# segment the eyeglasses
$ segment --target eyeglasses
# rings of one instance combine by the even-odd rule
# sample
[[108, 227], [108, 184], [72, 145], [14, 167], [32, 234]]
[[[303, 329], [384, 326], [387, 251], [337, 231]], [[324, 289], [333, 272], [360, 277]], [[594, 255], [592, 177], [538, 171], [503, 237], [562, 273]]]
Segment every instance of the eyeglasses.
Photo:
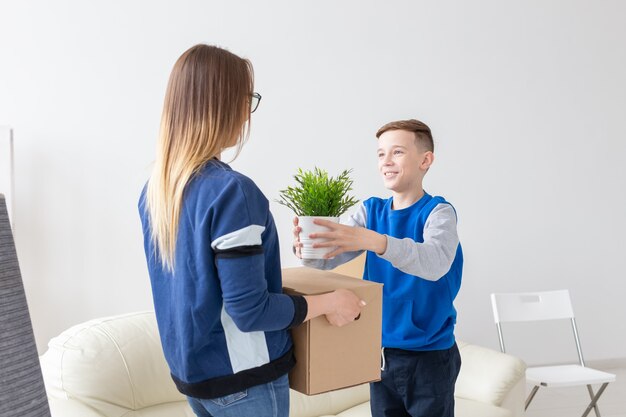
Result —
[[262, 98], [260, 94], [255, 92], [251, 94], [250, 107], [250, 113], [252, 113], [257, 109], [261, 99]]

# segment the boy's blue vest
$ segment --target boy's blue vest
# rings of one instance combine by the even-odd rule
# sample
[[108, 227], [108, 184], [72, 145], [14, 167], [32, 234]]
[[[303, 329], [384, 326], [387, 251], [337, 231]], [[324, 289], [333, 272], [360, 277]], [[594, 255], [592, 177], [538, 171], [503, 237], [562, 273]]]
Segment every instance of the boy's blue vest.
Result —
[[[450, 348], [455, 342], [453, 331], [456, 320], [456, 312], [453, 303], [461, 284], [463, 258], [460, 243], [454, 260], [449, 271], [435, 282], [405, 273], [394, 267], [391, 263], [371, 252], [367, 253], [364, 275], [364, 279], [384, 284], [383, 295], [382, 347], [399, 348], [409, 350], [441, 350]], [[424, 242], [423, 234], [425, 224], [432, 210], [439, 204], [449, 204], [441, 197], [433, 197], [426, 193], [421, 199], [407, 209], [391, 210], [392, 199], [370, 198], [364, 202], [367, 212], [367, 228], [399, 239], [408, 238], [420, 243]]]

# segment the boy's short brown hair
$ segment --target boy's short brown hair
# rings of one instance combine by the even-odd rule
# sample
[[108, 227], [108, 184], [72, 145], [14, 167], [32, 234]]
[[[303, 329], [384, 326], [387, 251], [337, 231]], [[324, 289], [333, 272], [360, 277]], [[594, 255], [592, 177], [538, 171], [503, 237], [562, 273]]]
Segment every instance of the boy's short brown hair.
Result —
[[403, 130], [413, 132], [415, 135], [415, 139], [416, 145], [420, 146], [429, 151], [434, 152], [434, 144], [431, 131], [429, 127], [421, 121], [414, 119], [407, 120], [403, 120], [390, 122], [381, 127], [376, 134], [377, 139], [385, 132], [393, 130]]

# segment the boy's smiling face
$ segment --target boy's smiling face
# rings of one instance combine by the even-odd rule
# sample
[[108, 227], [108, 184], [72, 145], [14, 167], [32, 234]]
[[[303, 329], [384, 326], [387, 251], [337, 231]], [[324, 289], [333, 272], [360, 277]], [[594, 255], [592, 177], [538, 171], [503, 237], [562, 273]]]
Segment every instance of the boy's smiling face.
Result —
[[419, 148], [416, 142], [416, 138], [413, 132], [402, 130], [390, 130], [383, 133], [378, 139], [378, 167], [383, 179], [386, 188], [396, 193], [401, 194], [413, 192], [419, 190], [421, 193], [422, 180], [426, 172], [432, 163], [433, 159], [433, 153]]

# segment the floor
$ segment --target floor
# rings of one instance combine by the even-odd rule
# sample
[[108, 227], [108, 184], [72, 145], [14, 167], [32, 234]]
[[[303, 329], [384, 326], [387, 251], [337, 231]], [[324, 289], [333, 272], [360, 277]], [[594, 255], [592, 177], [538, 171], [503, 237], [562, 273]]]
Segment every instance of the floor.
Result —
[[[525, 417], [574, 417], [581, 416], [589, 403], [589, 396], [586, 387], [571, 387], [573, 388], [547, 389], [539, 389], [536, 395], [525, 414]], [[597, 368], [617, 375], [616, 381], [608, 385], [598, 402], [600, 412], [602, 417], [626, 417], [626, 366], [620, 366], [619, 368], [603, 367], [597, 367]], [[592, 410], [588, 417], [595, 417], [595, 413]], [[598, 390], [596, 386], [594, 390]]]

